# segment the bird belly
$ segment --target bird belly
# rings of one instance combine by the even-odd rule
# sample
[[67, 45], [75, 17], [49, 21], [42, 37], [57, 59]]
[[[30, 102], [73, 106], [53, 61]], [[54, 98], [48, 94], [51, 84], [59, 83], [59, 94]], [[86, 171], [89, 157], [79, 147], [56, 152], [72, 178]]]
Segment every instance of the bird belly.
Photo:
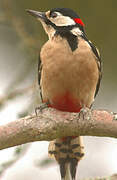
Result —
[[[47, 43], [43, 48], [41, 52], [42, 66], [41, 85], [43, 101], [45, 102], [49, 102], [50, 106], [63, 111], [74, 112], [79, 112], [80, 109], [85, 106], [86, 107], [90, 107], [94, 99], [95, 92], [99, 74], [98, 75], [98, 70], [95, 58], [92, 53], [87, 44], [88, 43], [83, 43], [83, 46], [81, 40], [81, 44], [79, 41], [79, 50], [72, 52], [70, 50], [67, 46], [67, 42], [59, 43], [59, 42], [55, 44]], [[55, 56], [52, 55], [54, 54]]]
[[52, 100], [52, 104], [49, 105], [49, 107], [52, 107], [62, 111], [75, 112], [80, 112], [81, 106], [79, 100], [74, 98], [69, 92], [65, 92], [64, 94], [58, 94], [54, 96]]
[[[62, 111], [75, 112], [79, 112], [82, 107], [87, 106], [85, 107], [90, 107], [90, 106], [93, 101], [96, 85], [96, 84], [91, 83], [92, 80], [90, 75], [88, 76], [83, 77], [84, 73], [78, 72], [74, 67], [74, 71], [72, 73], [71, 71], [72, 67], [70, 68], [71, 67], [67, 68], [66, 66], [65, 70], [56, 71], [56, 67], [55, 69], [49, 68], [49, 69], [42, 72], [42, 78], [41, 82], [42, 86], [41, 85], [42, 91], [42, 95], [44, 102], [49, 102], [51, 108], [52, 107]], [[44, 71], [44, 66], [43, 69]]]

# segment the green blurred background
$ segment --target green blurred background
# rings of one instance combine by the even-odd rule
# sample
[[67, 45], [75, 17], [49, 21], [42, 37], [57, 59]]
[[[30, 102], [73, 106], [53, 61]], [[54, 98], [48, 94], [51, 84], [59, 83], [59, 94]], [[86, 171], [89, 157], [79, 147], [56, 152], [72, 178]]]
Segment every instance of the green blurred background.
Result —
[[[106, 109], [117, 111], [117, 98], [116, 94], [117, 88], [117, 49], [116, 45], [117, 39], [117, 1], [113, 0], [101, 0], [95, 1], [87, 0], [53, 0], [49, 1], [45, 0], [42, 1], [38, 0], [33, 1], [31, 0], [0, 0], [0, 101], [1, 115], [0, 120], [5, 119], [12, 120], [23, 115], [34, 111], [34, 107], [40, 103], [37, 82], [37, 71], [38, 55], [41, 47], [47, 39], [47, 37], [40, 23], [26, 13], [25, 9], [30, 9], [42, 11], [46, 11], [55, 7], [67, 7], [76, 11], [84, 22], [87, 35], [90, 40], [97, 46], [101, 53], [103, 64], [103, 77], [99, 93], [94, 104], [93, 108]], [[107, 175], [117, 171], [116, 165], [117, 155], [117, 145], [116, 140], [109, 138], [103, 138], [85, 137], [86, 151], [86, 157], [79, 168], [79, 176], [83, 177]], [[29, 170], [27, 166], [25, 176], [32, 180], [33, 173], [28, 177]], [[36, 171], [38, 178], [33, 178], [34, 180], [46, 178], [37, 173], [41, 171]], [[10, 180], [8, 173], [4, 179], [6, 180]], [[14, 177], [12, 172], [11, 179], [14, 180], [18, 173]], [[56, 174], [51, 177], [51, 179], [58, 178]], [[8, 107], [12, 107], [12, 114], [11, 109], [8, 111]], [[9, 118], [6, 114], [7, 110], [9, 113]], [[19, 171], [23, 174], [23, 170]], [[23, 175], [19, 178], [23, 179]], [[58, 175], [58, 170], [55, 169]], [[43, 173], [48, 171], [44, 170]], [[38, 156], [36, 151], [36, 156]], [[88, 165], [90, 161], [90, 166]], [[46, 150], [47, 152], [47, 145]]]

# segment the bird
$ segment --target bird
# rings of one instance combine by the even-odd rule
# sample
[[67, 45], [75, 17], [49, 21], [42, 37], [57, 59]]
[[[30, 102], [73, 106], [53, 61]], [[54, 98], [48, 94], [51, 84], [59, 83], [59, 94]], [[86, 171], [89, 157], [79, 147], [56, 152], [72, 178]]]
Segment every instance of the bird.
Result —
[[[41, 12], [33, 10], [27, 10], [28, 13], [35, 17], [40, 21], [48, 37], [48, 41], [43, 45], [40, 52], [40, 56], [38, 66], [38, 80], [42, 102], [47, 104], [48, 107], [51, 107], [61, 111], [69, 112], [73, 112], [80, 113], [83, 108], [91, 108], [91, 107], [98, 92], [102, 75], [102, 66], [100, 54], [98, 50], [94, 44], [88, 39], [85, 30], [85, 26], [83, 22], [77, 13], [71, 9], [67, 8], [54, 8], [45, 12]], [[56, 139], [50, 142], [48, 151], [50, 155], [55, 158], [58, 163], [60, 168], [61, 180], [76, 180], [76, 172], [79, 161], [84, 157], [84, 147], [82, 137], [69, 136]]]

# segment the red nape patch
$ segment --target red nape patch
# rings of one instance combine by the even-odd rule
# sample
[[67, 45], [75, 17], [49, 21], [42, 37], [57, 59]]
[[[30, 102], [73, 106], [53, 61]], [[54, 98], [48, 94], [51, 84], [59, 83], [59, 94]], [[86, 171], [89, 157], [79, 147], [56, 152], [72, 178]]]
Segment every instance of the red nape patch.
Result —
[[56, 95], [52, 100], [53, 103], [48, 106], [54, 108], [55, 108], [62, 111], [73, 112], [80, 112], [81, 108], [82, 108], [78, 99], [76, 99], [69, 94], [71, 93], [66, 92], [68, 93], [63, 94], [65, 95], [59, 95], [61, 94]]
[[74, 18], [74, 21], [82, 26], [85, 26], [81, 19], [79, 18]]

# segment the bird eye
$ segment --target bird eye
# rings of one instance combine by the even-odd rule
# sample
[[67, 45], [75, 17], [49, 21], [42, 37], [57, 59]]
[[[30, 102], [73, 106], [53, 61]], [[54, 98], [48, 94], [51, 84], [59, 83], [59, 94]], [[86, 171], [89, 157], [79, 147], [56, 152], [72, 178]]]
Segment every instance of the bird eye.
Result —
[[54, 11], [53, 13], [51, 13], [50, 17], [55, 18], [57, 17], [57, 15]]

